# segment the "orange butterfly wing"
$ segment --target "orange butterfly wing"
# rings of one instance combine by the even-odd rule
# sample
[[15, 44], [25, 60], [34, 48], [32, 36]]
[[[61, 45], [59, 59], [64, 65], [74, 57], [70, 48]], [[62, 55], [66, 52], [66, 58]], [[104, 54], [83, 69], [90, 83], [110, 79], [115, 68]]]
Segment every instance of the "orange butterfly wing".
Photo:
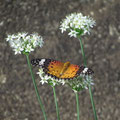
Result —
[[80, 67], [78, 65], [70, 64], [70, 65], [63, 74], [63, 75], [59, 77], [64, 79], [65, 78], [73, 78], [77, 76], [76, 74]]
[[53, 60], [55, 61], [51, 61], [50, 64], [49, 64], [47, 69], [48, 69], [47, 73], [57, 77], [59, 78], [61, 70], [63, 69], [64, 63], [57, 61]]

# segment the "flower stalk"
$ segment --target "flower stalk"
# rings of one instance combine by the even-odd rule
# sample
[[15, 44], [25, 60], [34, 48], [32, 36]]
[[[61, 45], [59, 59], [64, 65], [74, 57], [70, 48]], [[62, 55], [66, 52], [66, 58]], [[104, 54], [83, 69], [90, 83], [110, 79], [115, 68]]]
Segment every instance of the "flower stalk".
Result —
[[[98, 120], [97, 117], [95, 106], [92, 93], [91, 86], [89, 83], [89, 92], [92, 106], [95, 120]], [[81, 45], [81, 50], [83, 58], [84, 63], [85, 67], [87, 64], [85, 55], [83, 46], [81, 38], [79, 36], [80, 47]]]
[[84, 50], [81, 38], [79, 38], [80, 45], [83, 58], [84, 65], [87, 66], [86, 58], [84, 52]]
[[47, 120], [47, 119], [43, 105], [40, 97], [39, 94], [35, 80], [32, 70], [31, 64], [29, 58], [29, 53], [33, 51], [34, 51], [35, 48], [39, 46], [40, 47], [42, 47], [44, 42], [42, 37], [36, 33], [30, 34], [23, 32], [24, 33], [20, 33], [9, 35], [7, 36], [6, 41], [8, 41], [10, 45], [13, 49], [14, 53], [15, 51], [15, 55], [18, 54], [22, 54], [26, 55], [28, 66], [30, 70], [31, 75], [35, 90], [39, 103], [43, 113], [44, 119]]
[[[55, 86], [56, 85], [63, 84], [64, 86], [65, 82], [64, 80], [58, 80], [54, 78], [50, 77], [52, 76], [45, 75], [45, 74], [42, 68], [41, 67], [37, 73], [41, 79], [40, 83], [41, 82], [43, 84], [48, 83], [53, 89], [54, 98], [56, 109], [57, 116], [57, 120], [60, 120], [59, 109], [56, 95]], [[37, 61], [38, 61], [38, 60], [37, 59]], [[36, 62], [35, 61], [35, 63], [36, 63]]]
[[57, 119], [58, 120], [60, 120], [59, 110], [57, 100], [55, 89], [54, 85], [53, 87], [52, 85], [53, 90], [55, 103], [56, 107]]
[[79, 120], [79, 99], [78, 92], [75, 92], [76, 97], [77, 109], [77, 120]]
[[40, 97], [39, 94], [37, 87], [37, 84], [36, 84], [34, 76], [32, 70], [31, 64], [29, 58], [29, 54], [26, 54], [26, 55], [28, 66], [30, 70], [31, 75], [34, 86], [37, 97], [41, 108], [43, 113], [44, 119], [47, 120], [46, 114], [44, 108]]
[[[95, 24], [95, 22], [91, 17], [87, 16], [83, 16], [83, 14], [81, 13], [73, 13], [67, 16], [66, 17], [61, 23], [60, 27], [62, 34], [64, 31], [68, 31], [68, 35], [71, 37], [74, 37], [79, 39], [81, 50], [84, 63], [85, 68], [87, 64], [84, 51], [82, 41], [80, 37], [87, 34], [90, 34], [91, 27], [92, 29]], [[91, 89], [91, 84], [93, 83], [89, 82], [87, 83], [90, 83], [86, 86], [89, 87], [89, 92], [91, 101], [94, 114], [95, 120], [97, 120], [97, 116], [94, 103]], [[91, 78], [86, 76], [88, 82]], [[78, 100], [77, 95], [76, 93], [76, 100]], [[81, 89], [76, 89], [77, 91]], [[78, 114], [80, 113], [78, 112], [77, 112]], [[80, 82], [80, 79], [79, 80]]]

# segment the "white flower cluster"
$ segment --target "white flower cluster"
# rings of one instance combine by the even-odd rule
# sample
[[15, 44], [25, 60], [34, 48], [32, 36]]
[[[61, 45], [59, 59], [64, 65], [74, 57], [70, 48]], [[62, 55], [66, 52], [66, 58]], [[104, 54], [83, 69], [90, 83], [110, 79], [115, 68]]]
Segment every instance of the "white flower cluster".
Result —
[[53, 86], [60, 84], [64, 85], [65, 83], [66, 82], [62, 79], [59, 79], [59, 80], [45, 74], [42, 68], [40, 68], [38, 73], [37, 71], [37, 73], [41, 79], [40, 81], [42, 84], [47, 83]]
[[69, 80], [68, 83], [71, 88], [76, 92], [77, 91], [79, 91], [83, 89], [88, 89], [89, 84], [90, 85], [94, 85], [93, 81], [92, 76], [88, 75], [82, 75], [82, 74], [76, 78], [72, 79], [74, 80]]
[[8, 35], [8, 38], [7, 36], [6, 41], [8, 41], [10, 45], [13, 49], [16, 55], [17, 54], [26, 53], [31, 53], [29, 52], [34, 51], [34, 49], [38, 46], [42, 47], [44, 42], [42, 37], [40, 36], [36, 33], [32, 34], [24, 33], [20, 33], [16, 34]]
[[60, 27], [62, 34], [63, 32], [68, 30], [69, 33], [67, 34], [71, 37], [75, 37], [75, 38], [81, 35], [85, 35], [86, 33], [90, 34], [90, 29], [93, 28], [94, 24], [95, 26], [95, 21], [91, 18], [88, 16], [84, 16], [80, 13], [73, 13], [67, 16], [66, 17], [61, 23]]

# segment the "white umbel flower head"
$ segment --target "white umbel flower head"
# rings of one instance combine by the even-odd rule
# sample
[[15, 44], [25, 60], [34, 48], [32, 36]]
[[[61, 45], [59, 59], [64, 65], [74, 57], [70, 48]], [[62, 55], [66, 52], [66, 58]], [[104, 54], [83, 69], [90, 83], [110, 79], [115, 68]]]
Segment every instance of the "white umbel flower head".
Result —
[[68, 80], [66, 83], [71, 87], [74, 92], [78, 92], [83, 89], [88, 89], [89, 85], [94, 85], [93, 80], [91, 75], [82, 75], [81, 73], [81, 75], [76, 78], [75, 78], [72, 80]]
[[83, 16], [82, 13], [73, 13], [67, 16], [66, 17], [61, 23], [60, 27], [62, 34], [65, 30], [66, 31], [70, 32], [67, 34], [71, 37], [75, 37], [75, 38], [79, 36], [84, 35], [87, 33], [90, 34], [91, 27], [92, 29], [95, 24], [95, 21], [91, 18], [88, 16]]
[[40, 68], [38, 72], [37, 73], [39, 76], [41, 80], [40, 81], [42, 84], [47, 83], [50, 85], [54, 86], [57, 85], [61, 84], [64, 85], [65, 84], [65, 80], [63, 79], [59, 79], [59, 80], [54, 78], [54, 77], [49, 76], [44, 73], [43, 68]]
[[13, 52], [14, 50], [15, 54], [19, 54], [23, 53], [24, 54], [29, 53], [33, 51], [34, 51], [35, 48], [39, 46], [42, 47], [44, 42], [42, 37], [36, 33], [32, 34], [24, 33], [18, 33], [16, 34], [8, 35], [6, 39], [6, 41], [8, 41], [10, 45], [13, 49]]

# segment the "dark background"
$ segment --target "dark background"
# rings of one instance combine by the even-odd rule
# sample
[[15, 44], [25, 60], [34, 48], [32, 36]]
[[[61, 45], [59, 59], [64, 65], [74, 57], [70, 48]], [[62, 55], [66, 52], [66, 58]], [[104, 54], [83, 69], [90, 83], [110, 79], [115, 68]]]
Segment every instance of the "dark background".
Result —
[[[95, 84], [92, 88], [94, 99], [99, 120], [120, 120], [120, 0], [0, 0], [0, 120], [44, 120], [42, 112], [38, 103], [33, 85], [26, 61], [26, 57], [23, 55], [14, 55], [14, 53], [7, 42], [5, 40], [7, 34], [11, 34], [25, 31], [30, 33], [37, 32], [44, 37], [44, 44], [43, 48], [38, 48], [33, 52], [31, 54], [31, 59], [36, 57], [43, 58], [51, 58], [65, 62], [65, 61], [69, 61], [75, 64], [83, 64], [80, 48], [79, 42], [77, 39], [71, 38], [66, 33], [62, 34], [59, 29], [60, 21], [67, 15], [73, 12], [81, 12], [85, 15], [89, 15], [96, 20], [96, 27], [93, 28], [91, 35], [88, 35], [82, 38], [83, 41], [88, 64], [95, 72], [94, 79]], [[58, 97], [61, 120], [77, 120], [75, 95], [73, 91], [67, 86], [56, 86], [57, 97]], [[37, 69], [33, 68], [34, 71], [40, 95], [45, 106], [47, 114], [48, 120], [57, 120], [55, 106], [53, 96], [52, 88], [46, 84], [44, 85], [39, 84], [40, 78], [36, 75]], [[84, 90], [79, 93], [80, 111], [80, 120], [93, 120], [93, 113], [92, 109], [88, 90]]]

